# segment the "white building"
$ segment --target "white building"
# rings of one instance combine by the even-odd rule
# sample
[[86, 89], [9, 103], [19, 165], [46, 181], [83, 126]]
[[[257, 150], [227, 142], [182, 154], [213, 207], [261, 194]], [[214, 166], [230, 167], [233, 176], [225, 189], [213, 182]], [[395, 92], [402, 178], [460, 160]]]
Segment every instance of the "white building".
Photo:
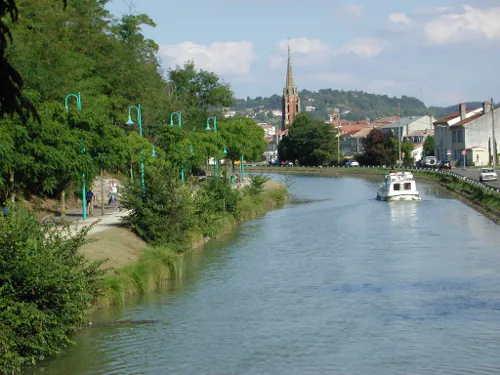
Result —
[[465, 103], [459, 104], [459, 111], [451, 114], [434, 122], [435, 136], [435, 154], [438, 159], [449, 159], [456, 162], [456, 165], [463, 165], [464, 161], [464, 157], [461, 152], [466, 150], [465, 165], [488, 165], [492, 156], [493, 147], [492, 136], [492, 126], [493, 116], [495, 116], [495, 134], [497, 138], [500, 133], [500, 122], [498, 117], [500, 114], [500, 108], [491, 111], [490, 102], [484, 102], [482, 107], [467, 111]]

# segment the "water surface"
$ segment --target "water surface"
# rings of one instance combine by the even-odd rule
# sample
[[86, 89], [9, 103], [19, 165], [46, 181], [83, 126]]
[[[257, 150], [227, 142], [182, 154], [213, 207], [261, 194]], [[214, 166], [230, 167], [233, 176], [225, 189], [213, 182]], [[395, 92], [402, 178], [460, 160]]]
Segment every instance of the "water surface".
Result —
[[158, 319], [159, 323], [133, 326], [114, 326], [84, 330], [76, 339], [77, 345], [25, 374], [194, 374], [227, 375], [272, 374], [279, 375], [332, 374], [378, 375], [401, 374], [500, 374], [500, 276], [500, 232], [497, 225], [435, 187], [419, 183], [418, 187], [423, 198], [420, 202], [380, 202], [374, 199], [379, 179], [292, 176], [291, 192], [300, 197], [319, 201], [302, 204], [292, 204], [245, 224], [223, 240], [211, 242], [205, 249], [192, 252], [186, 258], [186, 278], [161, 293], [144, 297], [120, 309], [114, 308], [101, 311], [96, 319], [103, 321], [118, 319]]

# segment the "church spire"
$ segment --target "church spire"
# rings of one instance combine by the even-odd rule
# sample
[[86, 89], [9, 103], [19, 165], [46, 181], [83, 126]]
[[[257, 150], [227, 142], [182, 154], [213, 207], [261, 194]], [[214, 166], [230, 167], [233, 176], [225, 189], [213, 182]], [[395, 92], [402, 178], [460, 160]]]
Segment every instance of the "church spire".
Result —
[[290, 47], [290, 43], [288, 43], [288, 62], [287, 69], [286, 82], [286, 86], [287, 88], [291, 88], [295, 86], [294, 81], [293, 73], [292, 69], [291, 58]]

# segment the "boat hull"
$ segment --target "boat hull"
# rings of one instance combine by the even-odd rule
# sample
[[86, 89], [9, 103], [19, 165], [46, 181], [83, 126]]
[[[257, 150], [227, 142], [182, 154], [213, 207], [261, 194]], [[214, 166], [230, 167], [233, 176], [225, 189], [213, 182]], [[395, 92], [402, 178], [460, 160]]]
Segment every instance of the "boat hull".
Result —
[[404, 194], [392, 195], [388, 195], [377, 193], [377, 199], [383, 201], [412, 201], [421, 200], [421, 197], [417, 194]]

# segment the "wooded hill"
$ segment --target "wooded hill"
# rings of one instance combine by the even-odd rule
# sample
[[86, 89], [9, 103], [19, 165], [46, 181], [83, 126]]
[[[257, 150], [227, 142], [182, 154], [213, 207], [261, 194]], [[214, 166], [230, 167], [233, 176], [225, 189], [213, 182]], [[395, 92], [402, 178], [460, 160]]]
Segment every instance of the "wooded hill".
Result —
[[[390, 97], [386, 95], [373, 94], [360, 91], [351, 91], [324, 89], [315, 92], [304, 89], [300, 91], [301, 107], [301, 112], [306, 112], [306, 107], [314, 107], [316, 108], [308, 113], [314, 118], [325, 119], [334, 112], [334, 108], [339, 108], [341, 113], [348, 112], [341, 117], [348, 120], [359, 120], [368, 118], [371, 120], [382, 117], [394, 116], [398, 116], [398, 104], [399, 102], [401, 116], [431, 115], [437, 118], [445, 116], [457, 110], [458, 103], [452, 106], [446, 107], [432, 106], [428, 107], [420, 100], [416, 98], [403, 95], [402, 97]], [[260, 110], [266, 110], [281, 109], [281, 95], [273, 95], [270, 97], [261, 97], [242, 99], [237, 99], [232, 109], [237, 111], [241, 111], [247, 109], [251, 109], [256, 112]], [[481, 102], [471, 102], [466, 104], [468, 108], [476, 108], [481, 106]]]

